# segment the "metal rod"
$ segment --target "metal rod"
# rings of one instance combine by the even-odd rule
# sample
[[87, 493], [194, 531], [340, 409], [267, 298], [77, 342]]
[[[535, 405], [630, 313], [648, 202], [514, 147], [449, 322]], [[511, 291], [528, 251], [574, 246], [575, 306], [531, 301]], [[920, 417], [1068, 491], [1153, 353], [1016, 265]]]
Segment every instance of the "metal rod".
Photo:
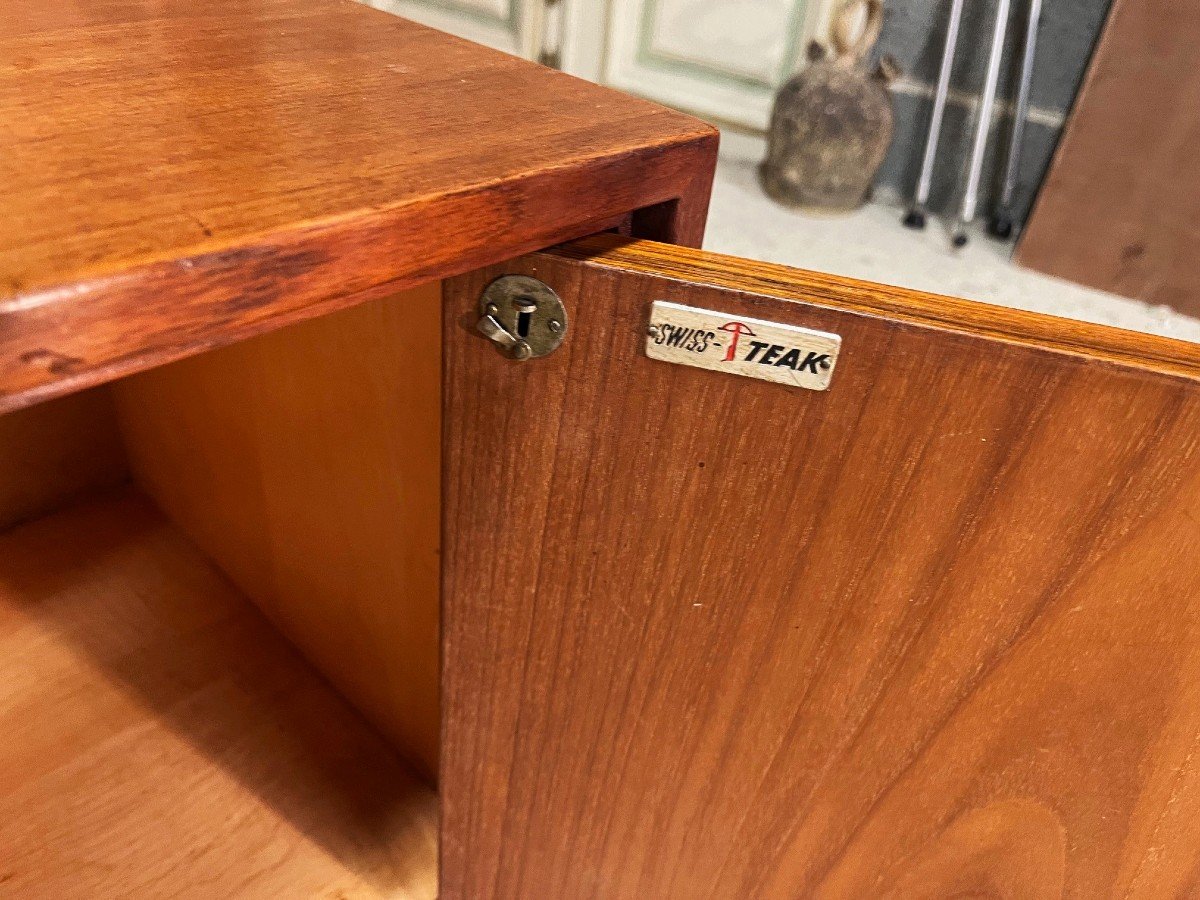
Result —
[[1008, 146], [1006, 166], [999, 203], [991, 222], [991, 233], [1003, 238], [1009, 238], [1013, 231], [1012, 203], [1017, 183], [1025, 126], [1029, 108], [1033, 66], [1042, 5], [1041, 0], [1030, 0], [1018, 91]]
[[902, 220], [905, 225], [915, 228], [923, 228], [925, 224], [925, 208], [928, 202], [932, 181], [932, 175], [947, 97], [963, 8], [963, 0], [952, 0], [946, 35], [930, 120], [914, 202]]
[[991, 48], [988, 60], [985, 82], [979, 103], [978, 116], [972, 147], [966, 187], [964, 191], [962, 206], [953, 239], [954, 246], [962, 247], [967, 242], [966, 229], [975, 216], [984, 155], [989, 133], [1010, 4], [1008, 0], [998, 0]]

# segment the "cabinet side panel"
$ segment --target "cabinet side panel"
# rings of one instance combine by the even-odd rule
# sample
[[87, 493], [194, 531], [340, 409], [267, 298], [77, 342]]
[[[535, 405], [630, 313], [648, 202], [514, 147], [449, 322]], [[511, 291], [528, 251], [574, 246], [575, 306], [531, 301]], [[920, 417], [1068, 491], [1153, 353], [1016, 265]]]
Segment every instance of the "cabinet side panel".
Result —
[[438, 557], [440, 417], [440, 284], [434, 283], [132, 377], [114, 386], [134, 478], [346, 696], [430, 776], [437, 770]]
[[[1193, 379], [736, 289], [629, 271], [544, 253], [448, 282], [442, 776], [443, 899], [567, 897], [714, 900], [944, 896], [1177, 896], [1193, 890], [1200, 854], [1200, 590], [1200, 385]], [[843, 339], [829, 390], [812, 391], [646, 358], [648, 307], [655, 299], [831, 333]], [[565, 344], [551, 356], [516, 364], [465, 328], [485, 283], [502, 272], [534, 275], [560, 293], [571, 323]]]

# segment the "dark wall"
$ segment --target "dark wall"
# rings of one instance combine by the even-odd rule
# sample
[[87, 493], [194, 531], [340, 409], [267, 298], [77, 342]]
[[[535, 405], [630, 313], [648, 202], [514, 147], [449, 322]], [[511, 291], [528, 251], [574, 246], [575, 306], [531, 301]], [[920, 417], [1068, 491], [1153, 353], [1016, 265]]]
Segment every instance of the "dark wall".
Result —
[[[1111, 0], [1044, 0], [1032, 84], [1030, 115], [1027, 119], [1015, 208], [1019, 221], [1024, 218], [1049, 163], [1065, 117], [1084, 74], [1094, 44], [1102, 28]], [[888, 0], [879, 52], [896, 58], [904, 74], [893, 86], [896, 125], [894, 142], [877, 179], [877, 195], [909, 200], [915, 188], [924, 146], [950, 6], [949, 0]], [[966, 0], [935, 171], [930, 206], [936, 210], [957, 209], [964, 181], [974, 123], [973, 104], [982, 87], [995, 16], [996, 0]], [[1017, 84], [1028, 11], [1028, 0], [1012, 0], [999, 93], [998, 113], [994, 117], [981, 190], [980, 215], [986, 215], [998, 193]]]

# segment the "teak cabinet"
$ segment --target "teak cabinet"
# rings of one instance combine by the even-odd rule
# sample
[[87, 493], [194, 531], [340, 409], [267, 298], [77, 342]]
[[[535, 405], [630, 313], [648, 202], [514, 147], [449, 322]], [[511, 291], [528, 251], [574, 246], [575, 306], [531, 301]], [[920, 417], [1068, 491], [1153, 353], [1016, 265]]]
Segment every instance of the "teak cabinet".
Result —
[[[696, 120], [339, 0], [132, 3], [7, 5], [0, 33], [0, 168], [7, 186], [0, 235], [0, 722], [0, 897], [788, 898], [1189, 896], [1200, 883], [1200, 464], [1200, 351], [1193, 345], [700, 252], [717, 135]], [[489, 286], [508, 275], [525, 285], [488, 308]], [[527, 360], [525, 350], [553, 332], [562, 346]]]

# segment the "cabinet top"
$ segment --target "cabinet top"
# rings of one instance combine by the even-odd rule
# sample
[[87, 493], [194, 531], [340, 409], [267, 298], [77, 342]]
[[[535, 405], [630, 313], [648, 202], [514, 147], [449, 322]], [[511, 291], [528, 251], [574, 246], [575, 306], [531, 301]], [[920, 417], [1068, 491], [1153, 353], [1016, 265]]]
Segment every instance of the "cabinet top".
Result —
[[406, 286], [473, 268], [612, 225], [632, 210], [665, 204], [647, 218], [669, 239], [698, 241], [715, 159], [716, 132], [695, 119], [345, 0], [114, 0], [75, 5], [0, 0], [0, 166], [5, 200], [0, 223], [0, 410], [19, 406]]

